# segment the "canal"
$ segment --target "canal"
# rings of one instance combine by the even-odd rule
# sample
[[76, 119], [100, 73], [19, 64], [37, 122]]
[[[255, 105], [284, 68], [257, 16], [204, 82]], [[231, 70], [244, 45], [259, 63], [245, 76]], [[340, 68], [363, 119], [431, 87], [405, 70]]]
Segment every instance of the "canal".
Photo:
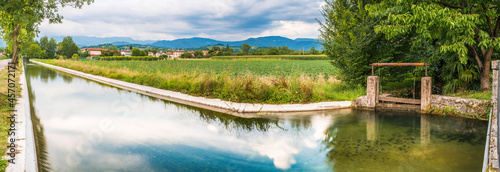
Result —
[[28, 62], [25, 67], [31, 111], [34, 129], [39, 171], [284, 171], [432, 171], [481, 171], [486, 136], [487, 122], [460, 118], [430, 116], [411, 113], [362, 111], [346, 109], [307, 114], [271, 115], [264, 115], [260, 118], [244, 118], [165, 101], [70, 75]]

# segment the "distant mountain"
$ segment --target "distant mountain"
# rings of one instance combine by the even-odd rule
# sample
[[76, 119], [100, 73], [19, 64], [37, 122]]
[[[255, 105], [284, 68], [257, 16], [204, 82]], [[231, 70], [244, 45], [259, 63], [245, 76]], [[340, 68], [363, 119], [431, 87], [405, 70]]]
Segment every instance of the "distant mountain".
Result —
[[225, 42], [206, 38], [193, 37], [195, 38], [187, 38], [179, 39], [168, 41], [166, 40], [160, 41], [150, 44], [152, 46], [164, 48], [192, 48], [199, 47], [207, 45], [213, 45], [218, 44], [220, 43], [225, 45]]
[[246, 40], [240, 41], [219, 41], [211, 39], [205, 38], [197, 38], [199, 37], [191, 38], [187, 38], [168, 41], [164, 40], [165, 41], [158, 41], [154, 43], [150, 44], [151, 46], [165, 48], [194, 48], [209, 45], [223, 44], [224, 45], [229, 44], [229, 46], [241, 46], [245, 43], [254, 46], [267, 47], [271, 46], [275, 47], [280, 46], [287, 46], [292, 49], [298, 50], [299, 49], [304, 49], [308, 50], [312, 47], [314, 47], [321, 50], [322, 49], [315, 39], [305, 38], [298, 38], [294, 40], [288, 38], [277, 36], [267, 36], [269, 37], [250, 38]]
[[[314, 47], [319, 50], [322, 50], [322, 47], [318, 44], [316, 39], [306, 38], [289, 39], [289, 38], [278, 36], [269, 36], [265, 37], [251, 38], [241, 41], [222, 41], [206, 38], [195, 37], [191, 38], [185, 38], [173, 40], [163, 40], [159, 41], [151, 40], [135, 40], [129, 37], [105, 37], [101, 38], [99, 37], [77, 36], [72, 36], [73, 40], [79, 47], [83, 47], [94, 46], [102, 44], [112, 44], [116, 46], [131, 45], [129, 44], [165, 48], [196, 48], [205, 46], [210, 45], [215, 45], [219, 44], [240, 47], [244, 43], [248, 44], [252, 46], [265, 47], [270, 47], [287, 46], [292, 49], [299, 50], [303, 49], [308, 50], [312, 47]], [[65, 36], [47, 36], [50, 38], [54, 38], [57, 42], [61, 42]], [[0, 47], [2, 44], [4, 42], [0, 42]]]
[[[150, 44], [156, 41], [153, 40], [149, 40], [143, 41], [139, 40], [135, 40], [129, 37], [104, 37], [102, 38], [98, 37], [78, 36], [72, 36], [73, 40], [79, 47], [103, 44], [113, 43], [118, 42], [123, 44], [121, 45], [134, 44]], [[50, 38], [54, 38], [57, 42], [61, 42], [65, 36], [48, 36], [50, 40]]]

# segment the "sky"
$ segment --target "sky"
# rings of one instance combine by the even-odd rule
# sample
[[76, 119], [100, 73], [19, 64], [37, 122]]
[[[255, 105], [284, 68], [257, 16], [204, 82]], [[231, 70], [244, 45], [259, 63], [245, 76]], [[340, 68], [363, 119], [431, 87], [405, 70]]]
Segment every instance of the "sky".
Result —
[[50, 24], [45, 20], [40, 26], [40, 36], [83, 36], [106, 37], [130, 37], [137, 40], [172, 40], [182, 38], [200, 37], [226, 41], [235, 41], [264, 36], [281, 36], [293, 39], [298, 38], [317, 38], [319, 34], [319, 25], [316, 19], [323, 21], [320, 11], [321, 6], [325, 4], [324, 0], [96, 0], [90, 5], [77, 9], [69, 7], [61, 8], [58, 13], [63, 16], [62, 24]]

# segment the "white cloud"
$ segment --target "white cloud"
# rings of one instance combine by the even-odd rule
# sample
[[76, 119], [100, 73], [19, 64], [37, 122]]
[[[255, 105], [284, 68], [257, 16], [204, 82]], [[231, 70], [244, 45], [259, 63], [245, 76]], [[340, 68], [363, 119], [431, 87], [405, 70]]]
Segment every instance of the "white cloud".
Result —
[[319, 11], [321, 4], [325, 3], [321, 0], [241, 0], [237, 1], [229, 0], [185, 0], [181, 1], [171, 0], [150, 0], [146, 1], [128, 0], [99, 0], [88, 6], [77, 9], [69, 7], [61, 8], [59, 13], [64, 17], [63, 24], [50, 24], [43, 22], [40, 27], [42, 36], [85, 36], [108, 37], [130, 37], [137, 40], [168, 40], [200, 36], [227, 41], [232, 41], [261, 36], [283, 36], [293, 38], [313, 38], [317, 37], [319, 27], [314, 18], [321, 18]]
[[308, 23], [301, 21], [274, 21], [273, 23], [274, 27], [270, 29], [266, 30], [259, 35], [262, 36], [282, 36], [294, 39], [297, 38], [316, 38], [319, 33], [318, 28], [319, 30], [319, 24], [317, 23]]

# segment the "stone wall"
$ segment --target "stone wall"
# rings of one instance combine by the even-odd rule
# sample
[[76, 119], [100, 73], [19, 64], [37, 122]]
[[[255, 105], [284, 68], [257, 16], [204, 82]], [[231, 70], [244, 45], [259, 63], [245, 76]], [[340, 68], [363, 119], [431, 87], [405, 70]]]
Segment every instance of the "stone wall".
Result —
[[439, 95], [431, 95], [431, 103], [430, 107], [435, 109], [444, 110], [448, 113], [454, 113], [460, 115], [466, 115], [463, 117], [475, 118], [479, 118], [487, 121], [487, 114], [489, 113], [491, 106], [491, 101], [483, 100], [471, 99], [456, 97], [451, 97]]

